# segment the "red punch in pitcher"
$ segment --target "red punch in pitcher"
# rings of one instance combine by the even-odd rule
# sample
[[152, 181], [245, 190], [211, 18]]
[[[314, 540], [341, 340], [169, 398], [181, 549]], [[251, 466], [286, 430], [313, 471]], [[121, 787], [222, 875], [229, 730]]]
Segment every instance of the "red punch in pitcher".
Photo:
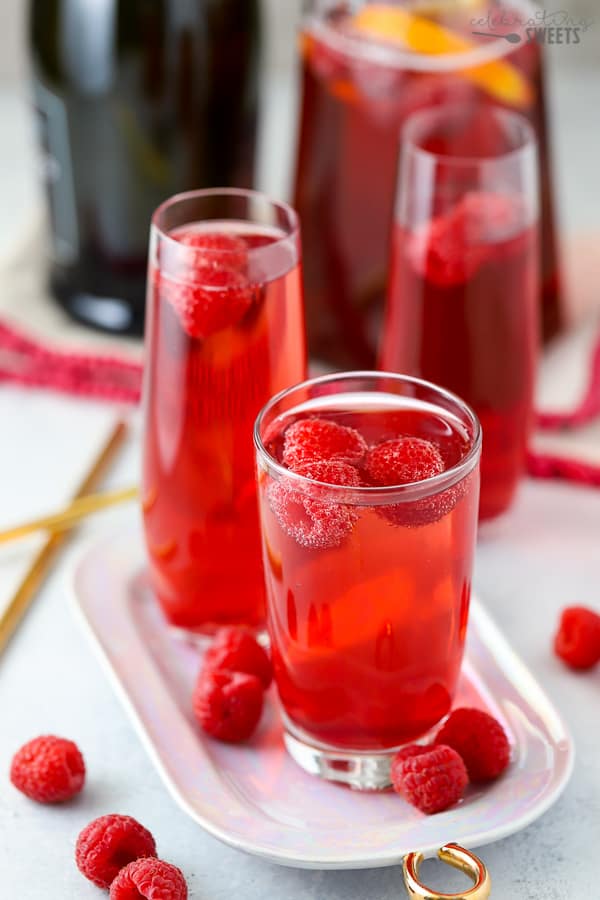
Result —
[[538, 194], [536, 145], [532, 129], [523, 117], [500, 110], [483, 110], [479, 122], [481, 140], [474, 146], [463, 128], [469, 114], [458, 107], [416, 113], [404, 127], [386, 314], [379, 364], [382, 369], [418, 374], [460, 394], [476, 411], [483, 428], [480, 518], [493, 518], [509, 508], [524, 467], [527, 440], [532, 417], [537, 340], [538, 244]]
[[157, 209], [152, 222], [149, 269], [144, 406], [143, 513], [152, 587], [170, 624], [188, 631], [212, 631], [217, 625], [239, 623], [262, 628], [265, 612], [251, 429], [259, 408], [274, 393], [304, 378], [306, 365], [302, 299], [299, 225], [294, 211], [257, 193], [232, 189], [199, 191], [176, 196]]
[[305, 258], [307, 329], [311, 355], [334, 363], [338, 367], [372, 367], [381, 330], [393, 213], [399, 134], [408, 117], [422, 109], [458, 104], [464, 110], [463, 134], [475, 153], [484, 156], [491, 137], [480, 126], [482, 110], [493, 108], [523, 114], [533, 127], [540, 151], [542, 282], [536, 301], [541, 305], [544, 336], [549, 338], [561, 326], [560, 281], [555, 242], [550, 150], [546, 126], [542, 50], [526, 26], [541, 12], [530, 0], [387, 0], [314, 0], [308, 2], [301, 38], [303, 93], [295, 203], [302, 221]]

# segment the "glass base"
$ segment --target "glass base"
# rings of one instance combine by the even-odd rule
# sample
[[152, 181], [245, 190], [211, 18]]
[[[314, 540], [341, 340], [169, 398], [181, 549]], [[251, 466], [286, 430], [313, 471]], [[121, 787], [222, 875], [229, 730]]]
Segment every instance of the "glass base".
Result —
[[409, 744], [426, 744], [431, 742], [439, 727], [439, 722], [426, 734], [415, 740], [408, 741], [404, 744], [380, 751], [341, 750], [315, 741], [291, 722], [283, 710], [281, 711], [284, 734], [284, 743], [288, 753], [300, 767], [310, 774], [315, 775], [326, 780], [342, 784], [356, 790], [369, 791], [381, 791], [389, 789], [392, 785], [391, 776], [391, 761], [398, 751]]
[[378, 754], [363, 752], [354, 753], [322, 748], [303, 742], [286, 730], [284, 730], [284, 741], [287, 751], [297, 764], [307, 772], [327, 780], [343, 784], [357, 790], [371, 791], [386, 790], [391, 786], [390, 769], [391, 760], [395, 751]]

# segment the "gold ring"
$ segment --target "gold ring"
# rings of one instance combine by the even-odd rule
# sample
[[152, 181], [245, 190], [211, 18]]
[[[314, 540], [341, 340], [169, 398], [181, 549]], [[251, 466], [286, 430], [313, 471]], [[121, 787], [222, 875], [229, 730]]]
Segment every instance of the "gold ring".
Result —
[[414, 900], [487, 900], [491, 892], [491, 879], [483, 862], [473, 854], [456, 844], [448, 844], [441, 848], [437, 854], [440, 860], [461, 871], [473, 880], [475, 886], [465, 892], [457, 894], [439, 893], [433, 891], [422, 885], [419, 879], [419, 868], [424, 859], [423, 854], [414, 852], [407, 855], [403, 861], [403, 872], [405, 884], [409, 895]]

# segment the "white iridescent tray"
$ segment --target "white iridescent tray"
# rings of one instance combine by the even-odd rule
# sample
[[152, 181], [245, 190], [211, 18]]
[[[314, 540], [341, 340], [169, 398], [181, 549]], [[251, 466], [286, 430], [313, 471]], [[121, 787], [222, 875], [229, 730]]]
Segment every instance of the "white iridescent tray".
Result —
[[479, 603], [473, 603], [465, 662], [455, 705], [474, 705], [487, 709], [501, 720], [513, 744], [513, 760], [507, 773], [496, 783], [484, 788], [469, 788], [459, 807], [427, 818], [393, 793], [358, 793], [306, 774], [288, 757], [283, 746], [275, 696], [272, 688], [262, 722], [251, 743], [235, 746], [221, 744], [204, 736], [193, 721], [190, 698], [201, 651], [175, 637], [167, 628], [144, 579], [144, 549], [138, 531], [95, 544], [83, 554], [75, 566], [72, 582], [75, 606], [156, 767], [176, 802], [203, 828], [231, 846], [281, 864], [314, 868], [363, 868], [398, 864], [406, 853], [417, 849], [429, 856], [450, 840], [472, 849], [524, 829], [554, 803], [568, 781], [573, 765], [573, 743], [553, 705], [504, 639]]

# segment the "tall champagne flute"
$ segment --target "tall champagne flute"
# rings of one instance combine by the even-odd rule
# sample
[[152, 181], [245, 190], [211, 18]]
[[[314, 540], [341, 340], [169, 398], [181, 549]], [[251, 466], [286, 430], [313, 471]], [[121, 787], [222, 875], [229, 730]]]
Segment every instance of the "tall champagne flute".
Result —
[[212, 632], [218, 625], [240, 623], [260, 629], [264, 621], [264, 591], [254, 474], [252, 428], [257, 412], [271, 395], [304, 378], [306, 369], [299, 226], [295, 211], [254, 191], [215, 189], [176, 195], [157, 209], [152, 220], [148, 286], [146, 349], [147, 353], [144, 393], [145, 426], [143, 472], [143, 511], [151, 584], [169, 623], [187, 631]]
[[464, 124], [468, 113], [459, 106], [418, 112], [406, 123], [403, 133], [386, 314], [379, 360], [381, 369], [413, 373], [458, 393], [475, 409], [483, 428], [480, 518], [493, 518], [509, 508], [524, 467], [527, 438], [532, 415], [538, 329], [539, 256], [538, 251], [538, 180], [537, 149], [533, 130], [525, 118], [505, 110], [482, 110], [479, 127], [488, 137], [482, 147], [465, 140]]

